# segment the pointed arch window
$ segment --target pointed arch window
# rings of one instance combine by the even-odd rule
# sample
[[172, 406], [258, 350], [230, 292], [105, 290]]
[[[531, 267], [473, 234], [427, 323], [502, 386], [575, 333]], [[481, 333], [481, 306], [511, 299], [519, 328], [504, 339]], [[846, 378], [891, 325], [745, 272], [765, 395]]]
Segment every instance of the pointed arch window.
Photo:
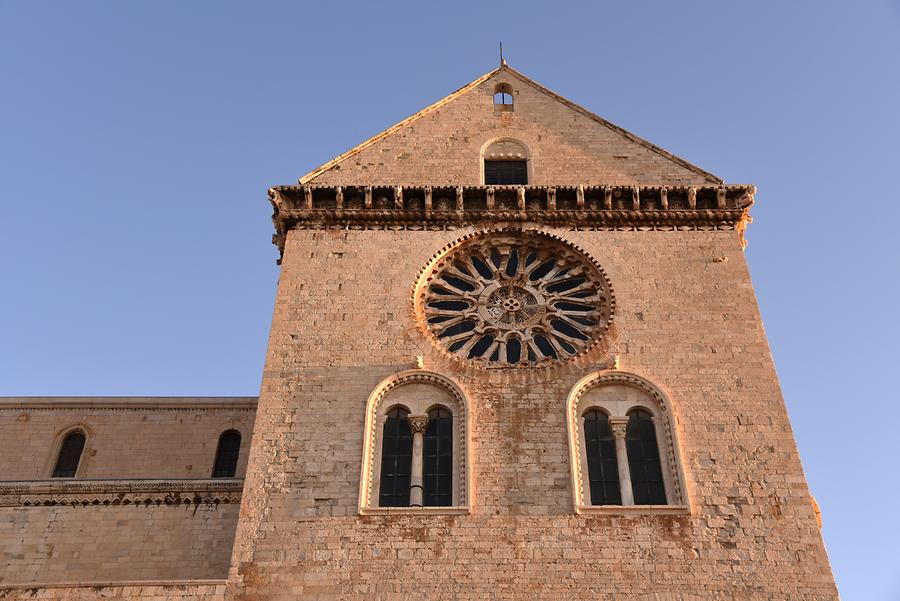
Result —
[[86, 435], [80, 430], [75, 430], [66, 435], [61, 445], [52, 475], [53, 478], [74, 478], [77, 472], [86, 442]]
[[224, 432], [220, 435], [217, 448], [212, 476], [214, 478], [231, 478], [235, 477], [240, 452], [241, 440], [241, 435], [238, 431], [231, 429]]
[[591, 409], [584, 414], [584, 432], [585, 448], [588, 472], [591, 505], [618, 505], [622, 503], [616, 454], [616, 445], [607, 414], [597, 409]]
[[401, 407], [395, 407], [388, 411], [383, 428], [381, 473], [379, 495], [379, 507], [402, 507], [409, 506], [410, 494], [410, 476], [411, 472], [413, 439], [409, 421], [409, 411]]
[[626, 444], [633, 496], [635, 505], [661, 505], [666, 504], [666, 494], [655, 427], [653, 421], [653, 416], [647, 411], [640, 408], [629, 413], [626, 431]]
[[452, 493], [453, 455], [453, 417], [450, 411], [445, 407], [436, 407], [428, 412], [428, 421], [424, 436], [423, 467], [423, 506], [453, 506]]

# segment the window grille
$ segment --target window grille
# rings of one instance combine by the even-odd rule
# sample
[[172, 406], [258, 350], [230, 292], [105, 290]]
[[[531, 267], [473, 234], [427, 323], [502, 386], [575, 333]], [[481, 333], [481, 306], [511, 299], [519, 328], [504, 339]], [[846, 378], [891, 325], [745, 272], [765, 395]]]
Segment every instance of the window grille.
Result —
[[486, 185], [527, 185], [528, 181], [527, 174], [527, 160], [485, 160], [484, 162], [484, 180]]
[[446, 408], [438, 407], [428, 412], [429, 421], [424, 436], [423, 467], [423, 506], [449, 506], [453, 505], [452, 496], [453, 448], [453, 433], [452, 414]]
[[617, 463], [615, 441], [609, 423], [608, 416], [601, 411], [594, 409], [586, 412], [584, 416], [585, 447], [587, 458], [589, 485], [592, 505], [618, 505], [622, 504]]
[[626, 444], [634, 501], [635, 505], [663, 505], [667, 503], [658, 447], [655, 429], [650, 412], [642, 410], [636, 410], [630, 413], [626, 431]]
[[412, 451], [412, 435], [408, 420], [409, 412], [402, 408], [397, 407], [388, 412], [383, 431], [381, 473], [379, 495], [379, 507], [409, 507]]

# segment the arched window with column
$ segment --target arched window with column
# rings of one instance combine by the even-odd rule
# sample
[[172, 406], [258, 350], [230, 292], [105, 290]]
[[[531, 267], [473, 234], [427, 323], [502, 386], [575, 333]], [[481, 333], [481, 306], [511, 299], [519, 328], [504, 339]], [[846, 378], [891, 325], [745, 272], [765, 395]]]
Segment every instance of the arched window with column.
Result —
[[83, 431], [77, 429], [68, 433], [62, 441], [52, 474], [52, 478], [73, 478], [77, 475], [77, 471], [82, 457], [86, 441], [86, 437]]
[[241, 434], [236, 430], [231, 429], [225, 431], [220, 435], [217, 447], [212, 475], [213, 478], [235, 478], [239, 458], [241, 442]]
[[689, 508], [670, 403], [660, 390], [646, 379], [634, 374], [615, 370], [592, 372], [580, 380], [570, 391], [566, 407], [570, 454], [574, 508], [577, 513], [616, 511], [688, 512]]
[[409, 411], [402, 407], [394, 407], [388, 411], [383, 425], [379, 499], [379, 507], [388, 507], [409, 506], [410, 496], [410, 484], [413, 437], [409, 422]]
[[434, 514], [466, 514], [470, 509], [471, 482], [468, 431], [468, 400], [459, 385], [443, 375], [423, 370], [408, 370], [388, 377], [375, 387], [366, 404], [366, 422], [360, 482], [359, 510], [360, 514], [378, 514], [404, 512], [422, 512]]

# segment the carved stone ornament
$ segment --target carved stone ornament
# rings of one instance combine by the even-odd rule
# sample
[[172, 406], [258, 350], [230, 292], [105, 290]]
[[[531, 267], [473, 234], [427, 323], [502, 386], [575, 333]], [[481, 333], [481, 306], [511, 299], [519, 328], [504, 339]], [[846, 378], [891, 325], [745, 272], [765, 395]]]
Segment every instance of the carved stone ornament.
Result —
[[611, 288], [602, 270], [580, 250], [554, 237], [534, 232], [499, 231], [485, 233], [462, 241], [437, 258], [423, 275], [416, 292], [417, 314], [432, 339], [450, 354], [490, 367], [547, 365], [579, 355], [599, 340], [611, 320], [614, 304]]

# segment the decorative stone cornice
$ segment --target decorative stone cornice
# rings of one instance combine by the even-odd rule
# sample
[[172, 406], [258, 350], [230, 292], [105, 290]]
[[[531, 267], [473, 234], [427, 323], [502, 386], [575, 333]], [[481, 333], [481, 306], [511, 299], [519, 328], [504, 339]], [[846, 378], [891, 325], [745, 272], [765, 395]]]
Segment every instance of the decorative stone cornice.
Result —
[[522, 222], [537, 223], [581, 229], [618, 230], [737, 230], [741, 235], [750, 221], [749, 210], [754, 201], [755, 187], [751, 185], [661, 186], [612, 185], [608, 186], [458, 186], [448, 185], [422, 186], [308, 186], [280, 186], [269, 189], [269, 199], [273, 207], [273, 220], [276, 231], [272, 241], [283, 254], [286, 233], [292, 229], [452, 229], [473, 225]]
[[211, 505], [240, 503], [244, 480], [240, 478], [211, 479], [143, 479], [115, 480], [53, 480], [0, 482], [0, 506], [11, 507], [58, 506], [163, 505]]
[[256, 411], [257, 397], [0, 397], [0, 411], [56, 411], [60, 410], [99, 411], [212, 411], [222, 410]]

